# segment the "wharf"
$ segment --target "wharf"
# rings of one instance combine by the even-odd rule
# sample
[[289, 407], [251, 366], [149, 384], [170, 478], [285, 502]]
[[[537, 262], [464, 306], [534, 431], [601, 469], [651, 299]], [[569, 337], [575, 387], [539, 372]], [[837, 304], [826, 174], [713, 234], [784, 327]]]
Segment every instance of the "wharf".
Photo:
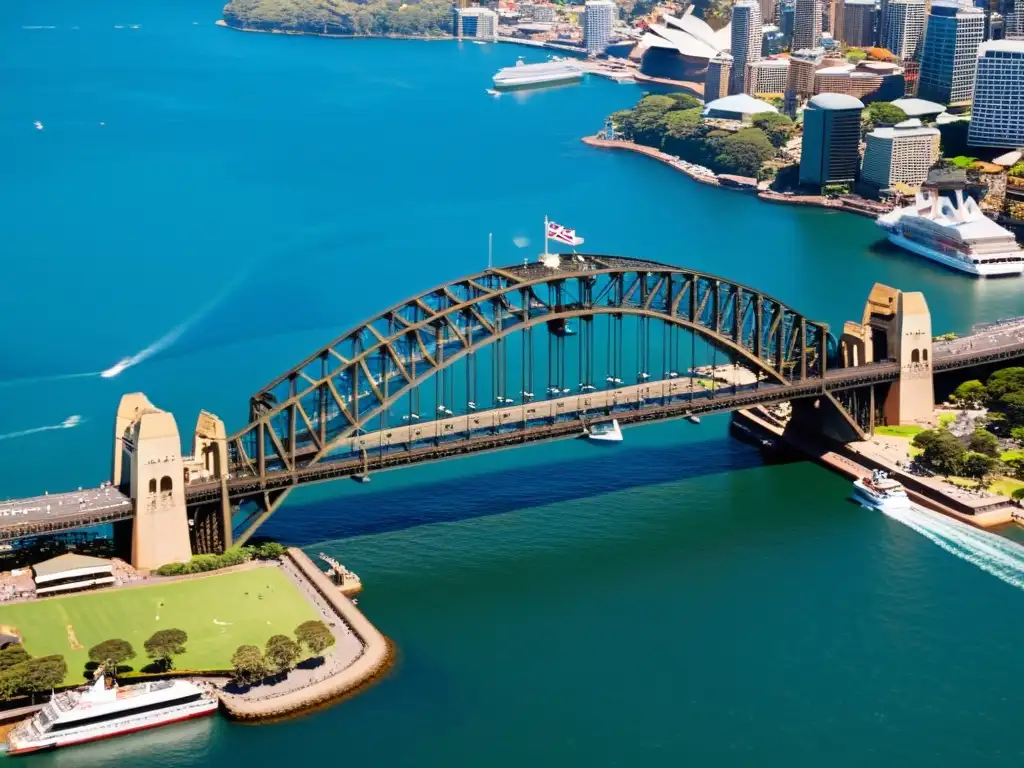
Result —
[[798, 435], [785, 431], [782, 423], [760, 407], [735, 411], [732, 422], [741, 431], [756, 437], [764, 437], [773, 445], [780, 443], [853, 480], [867, 476], [875, 469], [883, 470], [904, 485], [908, 495], [915, 503], [982, 529], [999, 526], [1013, 521], [1015, 511], [1020, 511], [1013, 501], [994, 496], [970, 496], [966, 494], [948, 492], [935, 481], [910, 474], [904, 469], [865, 449], [864, 444], [854, 443], [847, 445], [828, 444], [813, 435]]

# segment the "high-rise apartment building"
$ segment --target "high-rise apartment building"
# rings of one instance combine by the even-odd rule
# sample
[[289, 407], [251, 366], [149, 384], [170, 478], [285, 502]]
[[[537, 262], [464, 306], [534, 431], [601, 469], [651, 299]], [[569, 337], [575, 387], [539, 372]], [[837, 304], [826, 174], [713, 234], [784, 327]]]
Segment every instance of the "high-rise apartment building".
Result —
[[984, 146], [1010, 149], [1024, 147], [1024, 40], [1001, 40], [985, 42], [979, 47], [973, 98], [972, 114], [968, 134], [968, 144], [972, 146]]
[[875, 41], [876, 5], [875, 0], [845, 0], [844, 7], [842, 35], [836, 39], [854, 47], [872, 47]]
[[792, 42], [795, 25], [795, 11], [794, 0], [782, 0], [779, 6], [778, 23], [783, 39], [789, 47], [793, 50]]
[[812, 97], [803, 113], [803, 139], [799, 175], [800, 183], [819, 188], [828, 184], [851, 183], [856, 179], [859, 164], [860, 122], [864, 104], [856, 98], [845, 94], [825, 93]]
[[791, 117], [795, 117], [799, 105], [806, 101], [814, 92], [815, 80], [814, 76], [823, 59], [823, 51], [819, 50], [806, 50], [796, 51], [792, 53], [788, 70], [784, 101], [784, 112]]
[[705, 77], [704, 100], [708, 102], [727, 96], [729, 93], [732, 58], [729, 54], [720, 53], [710, 59]]
[[782, 58], [778, 59], [766, 59], [748, 64], [745, 88], [745, 93], [752, 96], [758, 96], [770, 94], [784, 94], [786, 89], [790, 64], [789, 59]]
[[985, 24], [984, 11], [979, 8], [962, 5], [952, 0], [934, 0], [928, 18], [920, 62], [917, 90], [918, 98], [948, 105], [967, 106], [971, 101], [978, 50], [983, 40]]
[[939, 156], [940, 133], [937, 128], [923, 126], [919, 119], [911, 119], [890, 127], [877, 128], [865, 136], [866, 146], [861, 169], [861, 181], [879, 191], [892, 189], [898, 184], [904, 184], [912, 188], [919, 188], [927, 179], [929, 170]]
[[794, 27], [791, 50], [812, 49], [819, 47], [821, 43], [823, 6], [822, 0], [795, 0]]
[[456, 38], [474, 38], [482, 40], [493, 40], [497, 39], [498, 16], [496, 12], [488, 8], [476, 7], [454, 7], [453, 12], [453, 32]]
[[611, 38], [612, 27], [617, 15], [617, 5], [611, 0], [586, 0], [584, 14], [584, 29], [583, 42], [588, 54], [596, 55], [604, 52]]
[[737, 0], [732, 9], [731, 34], [731, 53], [733, 60], [731, 73], [730, 94], [743, 93], [745, 89], [745, 78], [748, 64], [757, 61], [761, 58], [763, 31], [759, 0]]
[[916, 60], [923, 35], [925, 18], [925, 0], [887, 0], [884, 4], [884, 35], [879, 44], [904, 61]]
[[776, 0], [759, 0], [763, 25], [764, 24], [774, 24], [776, 20]]

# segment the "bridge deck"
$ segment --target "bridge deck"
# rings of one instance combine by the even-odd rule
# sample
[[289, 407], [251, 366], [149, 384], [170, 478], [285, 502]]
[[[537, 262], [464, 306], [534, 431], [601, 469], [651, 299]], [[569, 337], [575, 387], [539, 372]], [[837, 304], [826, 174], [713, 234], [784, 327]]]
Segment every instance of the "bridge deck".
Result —
[[71, 529], [115, 522], [132, 517], [133, 507], [131, 499], [112, 486], [101, 487], [0, 502], [0, 543], [35, 535], [54, 533]]

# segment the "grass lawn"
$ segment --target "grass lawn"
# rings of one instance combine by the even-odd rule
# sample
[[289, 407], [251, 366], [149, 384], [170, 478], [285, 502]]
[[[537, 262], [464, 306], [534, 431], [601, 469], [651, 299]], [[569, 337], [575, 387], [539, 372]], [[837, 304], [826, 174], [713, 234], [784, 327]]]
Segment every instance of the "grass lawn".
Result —
[[[149, 663], [142, 644], [158, 629], [179, 628], [188, 634], [187, 652], [175, 659], [176, 669], [229, 669], [231, 657], [238, 645], [248, 643], [262, 647], [272, 634], [293, 635], [294, 628], [304, 621], [319, 618], [316, 612], [298, 590], [277, 568], [265, 567], [136, 588], [121, 588], [0, 607], [0, 623], [12, 625], [20, 631], [27, 651], [33, 655], [63, 654], [68, 664], [68, 684], [83, 681], [88, 648], [113, 637], [128, 640], [138, 655], [126, 663], [138, 671]], [[72, 632], [81, 648], [72, 648]]]
[[938, 418], [938, 422], [940, 426], [944, 426], [956, 420], [956, 413], [944, 412], [939, 414]]
[[902, 426], [879, 426], [875, 428], [875, 434], [883, 436], [911, 438], [922, 431], [926, 428], [915, 425], [904, 425]]
[[1024, 450], [1018, 449], [1014, 449], [1003, 452], [999, 458], [1005, 462], [1011, 460], [1024, 458]]
[[1000, 477], [991, 484], [990, 490], [995, 493], [1009, 497], [1011, 497], [1014, 491], [1024, 487], [1024, 482], [1012, 478]]

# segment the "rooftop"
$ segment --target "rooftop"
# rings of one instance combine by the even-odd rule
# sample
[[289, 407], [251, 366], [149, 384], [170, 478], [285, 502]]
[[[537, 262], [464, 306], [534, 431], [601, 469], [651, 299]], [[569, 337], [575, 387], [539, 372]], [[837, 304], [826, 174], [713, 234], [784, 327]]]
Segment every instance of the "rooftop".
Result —
[[811, 98], [809, 102], [810, 105], [819, 109], [832, 110], [864, 109], [864, 104], [858, 99], [850, 95], [837, 93], [821, 93]]
[[746, 94], [735, 94], [714, 100], [706, 104], [703, 114], [707, 116], [712, 112], [725, 112], [743, 114], [778, 113], [778, 109], [766, 102]]
[[901, 98], [892, 101], [892, 104], [900, 108], [910, 117], [932, 116], [940, 114], [945, 111], [945, 107], [940, 104], [922, 99], [916, 98]]
[[880, 127], [873, 130], [869, 135], [874, 137], [886, 139], [901, 138], [906, 138], [918, 136], [936, 136], [941, 135], [937, 128], [923, 126], [920, 120], [913, 119], [902, 122], [893, 127]]
[[978, 56], [981, 57], [990, 52], [1007, 52], [1016, 53], [1024, 56], [1024, 40], [996, 40], [982, 43], [978, 51]]
[[51, 576], [79, 569], [111, 566], [111, 561], [106, 559], [93, 557], [72, 553], [67, 553], [34, 565], [33, 570], [37, 578]]

